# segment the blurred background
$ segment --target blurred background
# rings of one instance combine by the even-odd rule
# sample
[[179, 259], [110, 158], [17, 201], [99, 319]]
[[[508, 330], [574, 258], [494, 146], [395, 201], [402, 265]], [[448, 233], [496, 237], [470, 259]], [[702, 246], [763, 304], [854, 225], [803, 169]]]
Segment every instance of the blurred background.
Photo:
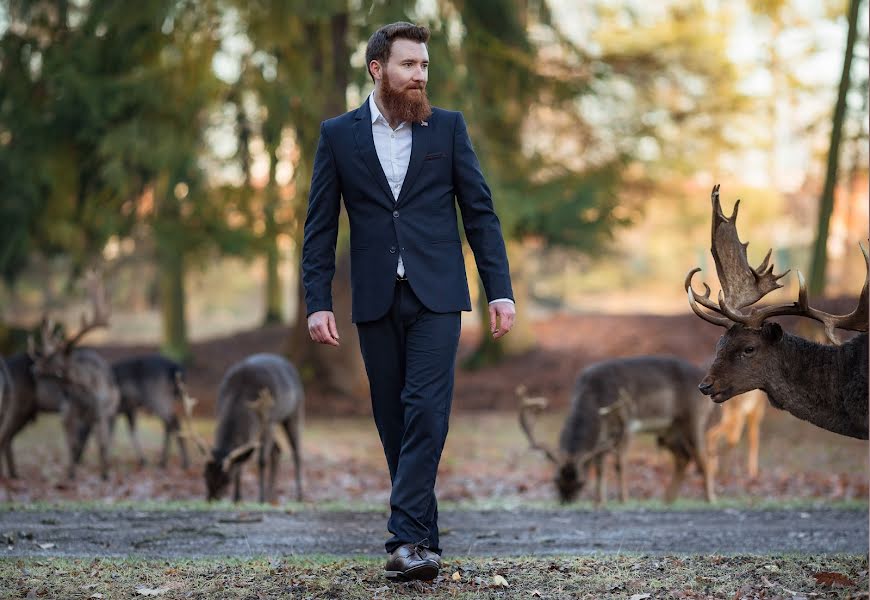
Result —
[[[340, 238], [334, 291], [342, 348], [318, 347], [307, 338], [298, 269], [311, 166], [322, 120], [359, 107], [373, 87], [363, 64], [366, 40], [379, 25], [403, 19], [431, 28], [429, 93], [433, 105], [463, 111], [507, 238], [519, 314], [517, 329], [497, 345], [479, 331], [477, 311], [465, 316], [456, 397], [457, 409], [516, 408], [514, 389], [519, 382], [565, 406], [575, 375], [592, 360], [643, 353], [672, 353], [701, 364], [709, 358], [720, 330], [690, 314], [682, 282], [696, 265], [716, 293], [718, 286], [710, 252], [710, 189], [719, 183], [726, 213], [742, 198], [738, 228], [755, 265], [772, 246], [776, 273], [799, 269], [807, 276], [813, 301], [847, 311], [852, 309], [866, 271], [857, 243], [868, 238], [868, 13], [863, 0], [586, 0], [138, 0], [0, 0], [0, 355], [21, 351], [44, 315], [73, 330], [89, 305], [81, 275], [98, 267], [110, 294], [111, 325], [87, 337], [110, 360], [157, 350], [187, 365], [189, 382], [206, 415], [225, 367], [254, 351], [284, 352], [301, 368], [311, 415], [367, 414], [368, 390], [349, 313], [347, 240]], [[826, 481], [821, 494], [866, 497], [866, 460], [848, 471], [858, 482]], [[789, 301], [797, 296], [794, 273], [771, 299]], [[472, 257], [467, 250], [469, 279], [477, 306], [482, 304]], [[816, 472], [834, 472], [827, 462]]]
[[[400, 19], [425, 24], [432, 29], [429, 93], [434, 105], [463, 110], [503, 223], [522, 317], [521, 328], [497, 347], [482, 338], [470, 366], [489, 364], [535, 346], [532, 322], [556, 314], [621, 313], [687, 313], [682, 278], [691, 267], [702, 266], [708, 283], [717, 281], [709, 254], [710, 188], [720, 182], [726, 212], [737, 198], [744, 198], [739, 226], [754, 265], [771, 246], [777, 270], [800, 269], [809, 276], [814, 296], [855, 295], [864, 271], [857, 242], [868, 237], [868, 75], [866, 2], [789, 0], [636, 2], [540, 0], [291, 1], [149, 0], [132, 5], [96, 0], [2, 1], [0, 11], [0, 351], [21, 350], [26, 336], [44, 314], [75, 325], [86, 299], [80, 285], [83, 269], [96, 266], [104, 273], [113, 311], [110, 327], [88, 338], [95, 343], [145, 344], [187, 363], [195, 359], [190, 343], [272, 324], [289, 325], [284, 350], [311, 374], [357, 363], [355, 342], [343, 345], [344, 361], [293, 335], [293, 325], [305, 317], [297, 269], [312, 159], [321, 120], [357, 107], [372, 89], [364, 64], [365, 42], [377, 26]], [[346, 263], [336, 276], [335, 289], [343, 330], [349, 330]], [[783, 295], [795, 295], [797, 278], [789, 276]], [[469, 254], [472, 289], [477, 277]]]

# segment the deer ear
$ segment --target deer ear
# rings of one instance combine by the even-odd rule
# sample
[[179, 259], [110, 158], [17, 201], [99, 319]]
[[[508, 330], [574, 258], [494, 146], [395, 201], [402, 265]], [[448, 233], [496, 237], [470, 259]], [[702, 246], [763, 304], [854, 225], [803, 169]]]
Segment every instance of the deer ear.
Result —
[[777, 343], [782, 338], [783, 332], [779, 324], [774, 322], [765, 322], [762, 326], [762, 338], [769, 343]]
[[243, 452], [235, 453], [230, 453], [232, 454], [223, 460], [222, 467], [226, 473], [235, 464], [240, 464], [248, 460], [256, 448], [253, 446]]

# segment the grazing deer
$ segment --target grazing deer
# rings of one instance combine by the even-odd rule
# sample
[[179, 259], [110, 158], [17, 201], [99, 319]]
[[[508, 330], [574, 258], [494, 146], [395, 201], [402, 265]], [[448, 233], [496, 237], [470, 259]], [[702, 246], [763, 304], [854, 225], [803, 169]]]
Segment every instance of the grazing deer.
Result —
[[719, 444], [724, 437], [729, 446], [732, 450], [739, 443], [745, 426], [747, 433], [748, 446], [747, 463], [747, 474], [754, 479], [758, 474], [758, 461], [761, 423], [763, 419], [768, 401], [766, 395], [759, 390], [753, 390], [732, 398], [730, 402], [723, 404], [719, 422], [707, 431], [707, 446], [709, 453], [709, 465], [714, 476], [718, 469]]
[[[108, 457], [110, 437], [110, 422], [117, 410], [119, 402], [119, 392], [110, 366], [96, 351], [77, 346], [84, 336], [95, 328], [107, 326], [109, 314], [102, 282], [92, 274], [87, 283], [94, 308], [94, 316], [89, 320], [83, 316], [80, 330], [68, 339], [57, 333], [49, 320], [43, 319], [40, 346], [36, 346], [31, 336], [29, 342], [32, 374], [35, 382], [37, 409], [41, 400], [52, 403], [58, 402], [70, 455], [68, 478], [73, 479], [91, 429], [96, 426], [101, 478], [108, 479]], [[7, 444], [11, 443], [11, 434], [5, 433], [0, 439]]]
[[690, 460], [695, 462], [704, 478], [706, 499], [711, 502], [715, 500], [712, 472], [708, 467], [705, 431], [718, 417], [718, 411], [697, 392], [696, 381], [703, 371], [683, 360], [675, 357], [642, 356], [607, 360], [590, 366], [581, 373], [573, 391], [570, 412], [562, 427], [558, 453], [538, 443], [534, 436], [531, 415], [542, 410], [544, 403], [539, 399], [526, 400], [520, 412], [520, 423], [533, 449], [541, 450], [557, 467], [555, 483], [560, 499], [564, 502], [573, 501], [585, 485], [589, 466], [596, 465], [598, 503], [604, 503], [603, 458], [608, 453], [616, 453], [616, 468], [620, 486], [620, 500], [624, 502], [628, 497], [625, 476], [626, 450], [632, 435], [639, 432], [656, 433], [658, 444], [671, 451], [674, 459], [674, 473], [665, 493], [667, 503], [675, 500]]
[[[274, 501], [275, 482], [279, 455], [284, 433], [289, 441], [289, 448], [283, 448], [288, 453], [292, 450], [295, 468], [296, 494], [298, 500], [302, 499], [301, 452], [300, 438], [304, 411], [304, 394], [300, 378], [292, 364], [282, 357], [274, 354], [255, 354], [233, 365], [225, 375], [219, 387], [217, 405], [217, 422], [214, 445], [210, 452], [198, 436], [193, 439], [202, 453], [208, 456], [204, 472], [208, 501], [219, 499], [232, 481], [234, 486], [233, 500], [238, 503], [241, 499], [241, 466], [256, 450], [258, 454], [259, 502]], [[185, 397], [185, 413], [188, 420], [188, 429], [192, 436], [191, 411], [194, 402], [184, 391]], [[267, 460], [269, 472], [267, 485], [266, 480]]]
[[[0, 433], [3, 429], [3, 422], [10, 410], [12, 405], [14, 388], [12, 378], [4, 360], [0, 359]], [[5, 461], [7, 471], [10, 477], [15, 477], [15, 470], [11, 452], [11, 448], [4, 449], [4, 445], [0, 444], [0, 476], [4, 475], [3, 465]]]
[[[692, 287], [692, 278], [700, 269], [696, 268], [688, 272], [684, 284], [692, 310], [704, 320], [728, 329], [717, 344], [714, 362], [698, 387], [715, 402], [720, 403], [755, 388], [764, 391], [772, 405], [824, 429], [850, 437], [868, 439], [868, 282], [870, 266], [867, 250], [861, 247], [868, 270], [856, 310], [846, 315], [834, 315], [810, 307], [804, 277], [798, 271], [799, 295], [795, 303], [749, 308], [770, 292], [783, 286], [777, 282], [789, 272], [774, 276], [769, 251], [759, 267], [754, 269], [748, 264], [746, 244], [740, 242], [736, 228], [739, 199], [730, 218], [724, 215], [719, 198], [719, 185], [711, 193], [713, 218], [711, 249], [722, 289], [716, 302], [710, 299], [710, 287], [704, 284], [705, 294], [696, 294]], [[823, 345], [783, 332], [780, 325], [767, 319], [783, 314], [810, 318], [822, 323], [833, 346]], [[862, 332], [842, 345], [835, 332], [839, 329]]]
[[164, 429], [164, 438], [159, 466], [164, 469], [167, 463], [171, 436], [175, 437], [181, 457], [183, 467], [188, 469], [189, 463], [188, 456], [183, 436], [179, 436], [179, 422], [176, 413], [176, 403], [180, 406], [182, 397], [178, 382], [183, 380], [183, 366], [161, 355], [146, 355], [121, 360], [112, 364], [112, 370], [120, 392], [120, 404], [118, 412], [126, 417], [128, 423], [130, 436], [140, 464], [144, 465], [146, 461], [136, 431], [136, 418], [138, 410], [145, 409], [152, 413], [162, 421]]

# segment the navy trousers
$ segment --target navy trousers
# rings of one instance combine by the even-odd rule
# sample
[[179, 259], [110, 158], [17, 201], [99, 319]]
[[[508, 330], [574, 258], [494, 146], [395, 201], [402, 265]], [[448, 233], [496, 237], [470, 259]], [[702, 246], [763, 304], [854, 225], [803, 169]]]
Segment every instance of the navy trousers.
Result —
[[387, 314], [379, 320], [357, 324], [362, 354], [369, 380], [374, 418], [384, 449], [392, 483], [388, 529], [393, 535], [385, 544], [388, 554], [404, 543], [419, 543], [441, 554], [437, 523], [437, 503], [434, 490], [438, 466], [447, 435], [454, 380], [454, 368], [460, 332], [460, 313], [432, 313], [420, 302], [407, 281], [397, 281], [392, 304]]

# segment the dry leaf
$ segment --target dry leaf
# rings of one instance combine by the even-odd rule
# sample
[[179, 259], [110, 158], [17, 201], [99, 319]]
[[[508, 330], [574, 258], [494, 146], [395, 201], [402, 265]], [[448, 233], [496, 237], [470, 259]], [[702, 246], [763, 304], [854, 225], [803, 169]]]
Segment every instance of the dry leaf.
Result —
[[55, 547], [55, 543], [41, 543], [36, 545], [40, 548], [44, 550], [51, 549]]
[[93, 594], [89, 597], [90, 599], [99, 600], [104, 598], [104, 595], [98, 592]]
[[453, 573], [451, 578], [452, 580], [457, 582], [461, 581], [461, 576], [459, 572], [457, 571]]
[[839, 573], [833, 572], [819, 572], [813, 574], [813, 576], [819, 585], [826, 586], [840, 585], [845, 587], [856, 586], [857, 584], [847, 577]]
[[158, 596], [163, 594], [170, 590], [167, 588], [150, 588], [142, 587], [135, 590], [138, 595], [147, 596]]
[[539, 598], [543, 596], [542, 595], [540, 591], [536, 589], [531, 592], [531, 596]]
[[651, 598], [651, 594], [647, 593], [643, 593], [645, 594], [635, 594], [630, 597], [630, 600], [647, 600], [647, 599]]
[[506, 588], [510, 586], [507, 581], [503, 576], [499, 575], [494, 575], [492, 581], [492, 587], [504, 587]]

